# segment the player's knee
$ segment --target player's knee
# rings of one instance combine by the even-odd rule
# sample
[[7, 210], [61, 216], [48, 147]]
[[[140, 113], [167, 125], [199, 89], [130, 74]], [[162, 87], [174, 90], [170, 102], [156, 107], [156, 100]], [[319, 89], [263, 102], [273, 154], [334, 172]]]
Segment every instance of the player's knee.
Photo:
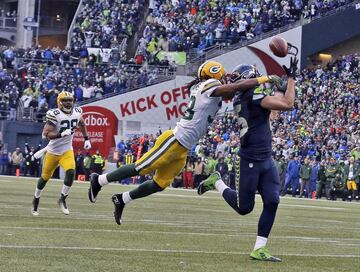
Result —
[[51, 177], [51, 175], [47, 174], [43, 174], [42, 173], [41, 178], [44, 182], [47, 182]]
[[67, 186], [72, 186], [74, 179], [75, 175], [75, 171], [74, 169], [70, 169], [66, 171], [65, 174], [64, 184]]
[[254, 207], [254, 203], [252, 203], [252, 204], [244, 206], [240, 206], [238, 212], [241, 215], [246, 215], [252, 212], [252, 211]]

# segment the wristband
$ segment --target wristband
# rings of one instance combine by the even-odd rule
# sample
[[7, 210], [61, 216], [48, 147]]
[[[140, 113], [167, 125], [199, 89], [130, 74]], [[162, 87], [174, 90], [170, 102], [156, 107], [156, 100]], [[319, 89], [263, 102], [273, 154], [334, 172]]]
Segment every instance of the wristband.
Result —
[[256, 78], [258, 82], [259, 85], [260, 83], [260, 85], [268, 82], [269, 81], [269, 77], [267, 76], [260, 76], [262, 77], [258, 77]]
[[84, 140], [86, 141], [90, 139], [89, 138], [88, 136], [84, 136]]

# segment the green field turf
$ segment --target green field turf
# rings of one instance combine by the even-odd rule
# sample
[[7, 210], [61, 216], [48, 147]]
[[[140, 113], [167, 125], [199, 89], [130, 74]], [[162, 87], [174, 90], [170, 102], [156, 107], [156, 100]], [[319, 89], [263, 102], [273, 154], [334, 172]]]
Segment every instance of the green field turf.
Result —
[[282, 263], [266, 263], [250, 260], [249, 255], [253, 247], [256, 236], [257, 222], [261, 207], [261, 199], [256, 197], [257, 204], [252, 214], [244, 217], [234, 213], [214, 191], [199, 197], [194, 190], [169, 189], [145, 199], [132, 202], [124, 210], [122, 226], [116, 225], [113, 219], [113, 205], [110, 199], [113, 193], [128, 190], [132, 186], [111, 185], [104, 188], [95, 204], [89, 203], [87, 197], [88, 183], [75, 183], [68, 198], [70, 215], [66, 216], [62, 214], [56, 202], [62, 185], [60, 181], [54, 181], [47, 185], [40, 202], [40, 216], [34, 218], [30, 212], [36, 180], [0, 176], [0, 271], [36, 271], [147, 271], [207, 271], [251, 271], [360, 271], [360, 203], [317, 201], [288, 198], [282, 198], [277, 217], [269, 243], [270, 252], [284, 259]]

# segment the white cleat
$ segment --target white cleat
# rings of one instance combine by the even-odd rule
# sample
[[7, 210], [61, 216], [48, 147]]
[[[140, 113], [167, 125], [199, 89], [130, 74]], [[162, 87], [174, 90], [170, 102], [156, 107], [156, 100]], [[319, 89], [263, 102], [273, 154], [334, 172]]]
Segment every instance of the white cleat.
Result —
[[31, 210], [33, 211], [31, 211], [33, 216], [38, 216], [39, 214], [39, 212], [37, 211]]
[[60, 200], [59, 198], [58, 203], [62, 211], [65, 215], [69, 215], [69, 209], [67, 208], [66, 199], [67, 196], [61, 195]]

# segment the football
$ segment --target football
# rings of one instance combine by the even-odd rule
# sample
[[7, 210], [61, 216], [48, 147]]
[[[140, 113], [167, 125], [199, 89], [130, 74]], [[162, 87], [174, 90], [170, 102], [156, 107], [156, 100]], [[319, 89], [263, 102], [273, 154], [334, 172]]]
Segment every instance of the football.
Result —
[[276, 36], [272, 38], [269, 44], [269, 47], [275, 56], [280, 57], [285, 57], [288, 53], [288, 44], [286, 40], [280, 37]]

